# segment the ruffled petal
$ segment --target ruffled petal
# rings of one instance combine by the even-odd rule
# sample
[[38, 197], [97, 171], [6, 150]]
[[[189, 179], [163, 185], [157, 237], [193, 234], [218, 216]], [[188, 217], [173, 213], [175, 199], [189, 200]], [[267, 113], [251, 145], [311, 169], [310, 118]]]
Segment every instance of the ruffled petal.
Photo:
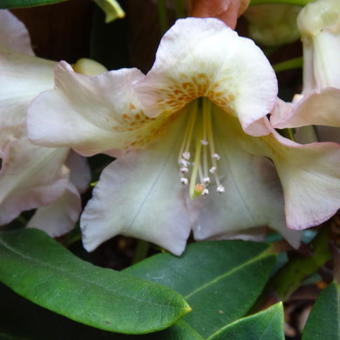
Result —
[[87, 160], [83, 157], [71, 151], [66, 160], [65, 164], [70, 170], [70, 180], [66, 189], [63, 194], [59, 198], [48, 205], [38, 209], [28, 223], [27, 227], [39, 229], [45, 231], [52, 237], [58, 237], [72, 230], [79, 217], [81, 209], [81, 200], [80, 193], [84, 192], [88, 187], [91, 175], [89, 166]]
[[31, 46], [31, 42], [29, 34], [24, 24], [13, 15], [10, 11], [6, 10], [0, 10], [0, 44], [1, 46], [17, 52], [29, 55], [34, 55], [34, 53]]
[[145, 145], [152, 139], [159, 122], [149, 119], [141, 110], [132, 85], [144, 76], [138, 69], [121, 69], [116, 71], [106, 72], [97, 76], [88, 76], [76, 73], [66, 62], [60, 62], [57, 66], [55, 72], [56, 86], [54, 90], [44, 92], [34, 100], [28, 111], [28, 133], [31, 140], [35, 143], [48, 146], [70, 146], [83, 155], [91, 155], [101, 152], [115, 153], [112, 150], [121, 149], [127, 149]]
[[332, 88], [326, 88], [319, 93], [315, 93], [308, 95], [306, 95], [296, 103], [285, 103], [281, 101], [278, 103], [273, 112], [270, 120], [273, 127], [278, 128], [299, 127], [311, 125], [322, 125], [334, 127], [340, 127], [340, 116], [339, 112], [340, 104], [340, 89]]
[[115, 161], [104, 170], [97, 185], [94, 190], [93, 197], [86, 206], [81, 218], [81, 225], [84, 248], [91, 252], [101, 243], [118, 234], [136, 237], [152, 242], [167, 249], [173, 253], [179, 255], [183, 252], [190, 232], [192, 222], [187, 210], [184, 197], [187, 193], [187, 188], [182, 186], [179, 181], [177, 165], [177, 156], [176, 151], [179, 147], [179, 142], [177, 136], [183, 124], [181, 119], [164, 137], [149, 146], [147, 150], [139, 152], [131, 152]]
[[218, 166], [221, 183], [225, 189], [225, 193], [218, 193], [211, 190], [209, 195], [201, 198], [202, 207], [200, 215], [194, 229], [194, 236], [197, 240], [220, 237], [234, 233], [240, 234], [246, 229], [268, 226], [282, 234], [293, 246], [298, 247], [300, 238], [299, 233], [288, 229], [285, 220], [283, 196], [282, 189], [273, 164], [267, 159], [249, 154], [242, 143], [249, 143], [253, 139], [244, 133], [236, 119], [216, 109], [214, 113], [214, 133], [216, 133], [216, 145], [217, 151], [221, 157]]
[[68, 187], [60, 197], [47, 206], [38, 209], [30, 220], [27, 226], [29, 228], [33, 228], [43, 230], [52, 237], [58, 237], [68, 232], [74, 228], [74, 226], [78, 219], [81, 209], [81, 200], [77, 189], [70, 183], [69, 183]]
[[1, 129], [7, 126], [15, 126], [24, 122], [26, 118], [26, 113], [27, 107], [31, 100], [41, 92], [53, 87], [53, 68], [56, 63], [35, 57], [16, 54], [15, 52], [4, 50], [0, 48], [0, 82], [1, 86], [0, 93], [0, 111]]
[[227, 27], [224, 23], [216, 19], [208, 18], [185, 18], [177, 21], [163, 37], [156, 55], [156, 61], [144, 80], [138, 82], [136, 89], [140, 95], [147, 115], [154, 117], [166, 112], [170, 113], [178, 110], [194, 99], [200, 97], [207, 97], [227, 112], [238, 117], [244, 130], [248, 133], [254, 135], [264, 135], [269, 132], [261, 121], [272, 109], [275, 103], [277, 92], [277, 81], [274, 72], [264, 54], [250, 39], [239, 37], [236, 32]]
[[321, 224], [335, 214], [340, 207], [340, 145], [333, 143], [316, 143], [300, 145], [289, 140], [275, 133], [268, 138], [264, 137], [267, 144], [271, 150], [271, 156], [274, 161], [282, 183], [285, 197], [285, 207], [287, 224], [290, 228], [298, 230]]
[[298, 230], [318, 225], [325, 221], [335, 214], [340, 207], [340, 145], [335, 143], [314, 143], [302, 145], [280, 136], [274, 129], [271, 135], [262, 137], [249, 142], [245, 144], [249, 151], [258, 154], [264, 155], [272, 159], [275, 165], [282, 184], [284, 195], [287, 227]]
[[63, 148], [57, 149], [44, 148], [35, 146], [30, 143], [27, 138], [23, 137], [10, 140], [9, 135], [7, 145], [2, 145], [0, 156], [2, 160], [2, 167], [0, 173], [0, 224], [6, 224], [18, 216], [22, 211], [32, 209], [49, 204], [61, 196], [65, 190], [68, 184], [69, 172], [67, 168], [63, 166], [68, 150]]

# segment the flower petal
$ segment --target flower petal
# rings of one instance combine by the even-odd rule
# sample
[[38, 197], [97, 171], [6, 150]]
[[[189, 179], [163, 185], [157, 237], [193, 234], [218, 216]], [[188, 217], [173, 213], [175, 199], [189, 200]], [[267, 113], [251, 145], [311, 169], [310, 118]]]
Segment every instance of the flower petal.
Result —
[[290, 228], [299, 230], [318, 225], [328, 219], [335, 214], [340, 207], [340, 145], [335, 143], [314, 143], [302, 145], [280, 136], [274, 129], [271, 135], [265, 136], [257, 139], [253, 139], [253, 143], [246, 143], [245, 146], [250, 151], [256, 154], [264, 155], [272, 159], [275, 165], [282, 184], [284, 195], [287, 226]]
[[70, 170], [70, 178], [71, 182], [75, 185], [76, 189], [81, 193], [85, 192], [87, 189], [91, 179], [91, 173], [89, 165], [86, 158], [83, 157], [72, 151], [69, 154], [65, 164]]
[[268, 159], [251, 155], [244, 147], [244, 143], [251, 143], [254, 138], [247, 136], [242, 130], [236, 119], [219, 110], [214, 111], [214, 132], [216, 132], [216, 149], [221, 158], [218, 164], [221, 183], [225, 189], [225, 193], [218, 193], [211, 190], [210, 194], [202, 199], [201, 213], [194, 228], [195, 239], [215, 238], [226, 234], [235, 233], [239, 234], [248, 229], [263, 226], [268, 226], [278, 231], [294, 246], [298, 246], [300, 237], [299, 233], [289, 230], [286, 225], [284, 212], [283, 193], [273, 164]]
[[0, 44], [1, 46], [17, 52], [29, 55], [34, 55], [34, 53], [31, 46], [31, 42], [29, 34], [24, 24], [13, 15], [10, 11], [6, 10], [0, 10]]
[[175, 112], [194, 99], [200, 97], [207, 97], [226, 111], [239, 117], [244, 130], [253, 135], [266, 135], [268, 131], [261, 121], [272, 109], [275, 103], [277, 92], [277, 82], [274, 71], [263, 53], [250, 39], [239, 37], [236, 32], [227, 27], [223, 22], [212, 18], [188, 18], [178, 20], [175, 24], [163, 37], [156, 55], [156, 60], [152, 68], [145, 78], [136, 85], [147, 115], [153, 117], [165, 112]]
[[47, 206], [38, 209], [30, 220], [27, 226], [29, 228], [34, 228], [42, 230], [52, 237], [58, 237], [72, 230], [79, 216], [81, 209], [81, 200], [77, 189], [70, 183], [69, 184], [63, 195]]
[[0, 118], [2, 122], [1, 128], [8, 125], [16, 125], [23, 122], [26, 117], [26, 110], [30, 101], [41, 92], [53, 87], [53, 68], [56, 63], [35, 57], [16, 54], [15, 52], [4, 50], [0, 48], [0, 82], [1, 86], [0, 95]]
[[60, 62], [55, 69], [56, 86], [54, 90], [44, 92], [34, 100], [28, 111], [28, 131], [30, 139], [35, 143], [48, 146], [69, 146], [84, 155], [91, 155], [101, 152], [110, 152], [114, 149], [123, 149], [128, 148], [132, 145], [141, 145], [148, 142], [150, 131], [157, 122], [153, 122], [141, 112], [139, 104], [133, 89], [133, 83], [145, 76], [138, 69], [123, 69], [116, 71], [106, 72], [97, 76], [88, 76], [76, 73], [66, 62]]
[[131, 152], [115, 161], [104, 170], [97, 185], [94, 190], [93, 197], [87, 205], [81, 218], [81, 225], [84, 248], [91, 252], [101, 243], [118, 234], [137, 237], [155, 243], [178, 255], [183, 252], [189, 235], [192, 223], [187, 211], [184, 198], [187, 189], [180, 184], [177, 166], [177, 156], [176, 152], [179, 148], [178, 134], [183, 124], [180, 119], [165, 136], [149, 146], [147, 150], [139, 152]]
[[50, 203], [62, 195], [68, 183], [69, 171], [63, 165], [69, 150], [63, 148], [57, 149], [44, 148], [35, 146], [30, 143], [27, 138], [23, 137], [12, 140], [8, 137], [8, 143], [1, 145], [0, 157], [2, 160], [2, 167], [0, 173], [0, 224], [4, 224], [9, 222], [19, 215], [22, 211], [36, 208]]
[[296, 103], [291, 104], [280, 101], [272, 113], [270, 121], [273, 127], [277, 128], [298, 127], [312, 125], [322, 125], [336, 127], [340, 127], [340, 116], [339, 112], [340, 104], [340, 89], [332, 88], [326, 88], [319, 93], [315, 93], [305, 96]]
[[293, 229], [303, 229], [320, 224], [328, 219], [335, 214], [340, 207], [340, 145], [335, 143], [315, 143], [300, 145], [285, 138], [274, 132], [273, 135], [263, 138], [271, 150], [271, 157], [275, 163], [284, 190], [287, 225]]
[[340, 144], [340, 130], [339, 128], [327, 127], [323, 126], [320, 126], [316, 127], [316, 133], [318, 137], [319, 140], [322, 141], [335, 142]]

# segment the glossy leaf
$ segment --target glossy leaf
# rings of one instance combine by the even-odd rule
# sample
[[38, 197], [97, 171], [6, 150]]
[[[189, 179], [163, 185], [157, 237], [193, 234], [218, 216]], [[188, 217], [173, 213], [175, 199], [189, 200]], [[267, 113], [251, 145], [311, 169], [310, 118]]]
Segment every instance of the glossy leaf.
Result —
[[66, 1], [68, 0], [1, 0], [0, 3], [0, 8], [4, 9], [9, 8], [23, 8], [39, 6], [46, 5], [54, 4]]
[[308, 319], [304, 330], [302, 340], [340, 340], [340, 284], [333, 283], [327, 287], [324, 291], [322, 291], [313, 308]]
[[284, 323], [284, 316], [282, 303], [279, 303], [265, 310], [244, 318], [242, 318], [232, 323], [210, 337], [209, 340], [223, 340], [227, 339], [250, 340], [284, 340], [284, 331], [283, 327]]
[[0, 280], [20, 295], [44, 307], [82, 323], [105, 330], [132, 334], [152, 332], [169, 327], [181, 317], [191, 309], [179, 294], [166, 287], [134, 277], [124, 273], [97, 267], [79, 259], [55, 241], [39, 230], [29, 229], [20, 230], [0, 233]]
[[[212, 241], [197, 243], [190, 245], [184, 255], [180, 258], [167, 254], [160, 254], [147, 259], [125, 270], [127, 273], [165, 285], [183, 294], [194, 311], [183, 319], [204, 338], [211, 336], [230, 323], [242, 317], [247, 313], [261, 293], [264, 286], [268, 279], [276, 259], [268, 250], [268, 245], [259, 243], [239, 241]], [[175, 338], [169, 329], [167, 338], [163, 335], [162, 339], [170, 339]]]

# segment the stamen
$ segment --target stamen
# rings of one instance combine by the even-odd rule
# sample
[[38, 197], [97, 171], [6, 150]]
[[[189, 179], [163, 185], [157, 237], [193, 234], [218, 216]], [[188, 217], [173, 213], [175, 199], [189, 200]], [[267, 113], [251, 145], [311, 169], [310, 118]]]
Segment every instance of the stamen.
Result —
[[[210, 185], [214, 185], [216, 191], [219, 193], [225, 192], [225, 187], [221, 184], [218, 173], [218, 162], [221, 158], [220, 154], [216, 153], [213, 133], [212, 120], [212, 103], [207, 99], [199, 99], [189, 105], [187, 125], [185, 131], [178, 158], [180, 182], [184, 185], [189, 185], [189, 195], [193, 199], [202, 195], [209, 195]], [[199, 108], [201, 112], [197, 112]]]
[[191, 156], [190, 152], [186, 151], [187, 152], [183, 152], [182, 156], [185, 160], [189, 160]]
[[220, 184], [220, 185], [217, 186], [216, 191], [219, 193], [224, 193], [225, 191], [225, 190], [224, 186]]
[[184, 177], [181, 177], [180, 180], [183, 185], [188, 185], [188, 179]]
[[209, 184], [210, 182], [210, 178], [208, 177], [204, 177], [203, 180], [204, 185], [205, 184]]
[[178, 162], [181, 164], [182, 157], [187, 160], [190, 158], [190, 154], [189, 149], [196, 120], [197, 114], [197, 107], [196, 103], [191, 103], [189, 109], [189, 115], [188, 121], [183, 140], [182, 144], [180, 148], [179, 157]]
[[190, 161], [189, 163], [188, 161], [184, 159], [180, 159], [179, 164], [185, 167], [188, 167], [190, 165]]
[[205, 188], [202, 193], [203, 196], [205, 196], [209, 194], [209, 190], [206, 188]]

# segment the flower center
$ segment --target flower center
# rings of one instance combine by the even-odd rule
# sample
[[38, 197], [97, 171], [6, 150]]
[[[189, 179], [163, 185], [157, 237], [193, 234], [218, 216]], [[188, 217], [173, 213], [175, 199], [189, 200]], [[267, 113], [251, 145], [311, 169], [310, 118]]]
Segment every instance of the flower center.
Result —
[[181, 183], [185, 185], [189, 185], [189, 193], [191, 198], [195, 198], [204, 195], [208, 195], [211, 186], [215, 186], [215, 190], [220, 193], [224, 192], [225, 188], [221, 185], [218, 174], [218, 162], [221, 157], [216, 151], [215, 147], [212, 124], [212, 102], [206, 98], [200, 98], [189, 104], [187, 125], [185, 131], [178, 158], [180, 178]]

